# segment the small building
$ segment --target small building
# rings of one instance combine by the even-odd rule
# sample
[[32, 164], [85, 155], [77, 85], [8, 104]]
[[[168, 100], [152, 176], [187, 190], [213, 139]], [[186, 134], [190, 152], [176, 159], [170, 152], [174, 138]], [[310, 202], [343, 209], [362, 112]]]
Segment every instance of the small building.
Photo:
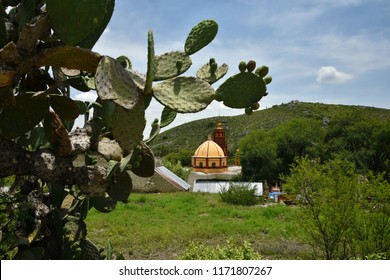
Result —
[[196, 172], [211, 173], [222, 173], [228, 171], [228, 160], [226, 155], [221, 147], [217, 143], [212, 140], [210, 136], [209, 136], [208, 140], [202, 143], [196, 150], [192, 158], [191, 165], [192, 163], [192, 171]]

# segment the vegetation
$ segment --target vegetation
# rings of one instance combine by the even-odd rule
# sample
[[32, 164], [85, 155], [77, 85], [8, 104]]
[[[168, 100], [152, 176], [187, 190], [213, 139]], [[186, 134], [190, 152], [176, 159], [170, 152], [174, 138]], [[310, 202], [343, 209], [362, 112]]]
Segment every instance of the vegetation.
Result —
[[312, 160], [306, 157], [301, 159], [293, 166], [290, 177], [286, 177], [285, 190], [298, 196], [300, 219], [300, 223], [310, 238], [313, 249], [319, 249], [324, 259], [362, 259], [378, 254], [386, 258], [390, 258], [390, 184], [380, 175], [374, 175], [362, 176], [358, 174], [355, 165], [349, 161], [338, 159], [328, 161], [322, 164], [318, 161]]
[[220, 195], [223, 202], [229, 203], [231, 204], [247, 206], [254, 205], [259, 202], [258, 201], [258, 197], [256, 195], [256, 188], [250, 188], [252, 187], [248, 184], [239, 184], [231, 182], [229, 188], [223, 189], [221, 190]]
[[360, 115], [362, 119], [369, 121], [386, 123], [390, 121], [390, 110], [384, 109], [360, 106], [336, 105], [293, 101], [286, 104], [276, 105], [272, 107], [261, 110], [255, 111], [252, 115], [224, 116], [208, 118], [194, 121], [177, 126], [161, 133], [156, 137], [151, 146], [156, 156], [165, 156], [172, 152], [177, 152], [181, 149], [194, 151], [202, 142], [207, 140], [208, 135], [215, 129], [217, 122], [221, 121], [226, 131], [226, 138], [228, 146], [228, 151], [230, 155], [234, 155], [242, 138], [251, 132], [262, 129], [268, 131], [282, 124], [298, 118], [303, 119], [317, 120], [325, 125], [328, 124], [338, 116], [343, 115], [348, 116]]
[[287, 207], [283, 205], [272, 205], [267, 207], [253, 206], [238, 206], [222, 202], [219, 194], [178, 192], [180, 193], [142, 194], [132, 194], [127, 203], [118, 203], [116, 210], [106, 214], [91, 209], [86, 220], [89, 232], [89, 237], [94, 243], [103, 248], [107, 247], [107, 242], [111, 241], [113, 249], [117, 252], [123, 254], [126, 259], [179, 259], [191, 248], [191, 244], [208, 246], [210, 249], [223, 248], [227, 245], [226, 241], [231, 240], [231, 245], [240, 249], [246, 241], [255, 252], [266, 259], [308, 259], [313, 258], [304, 233], [297, 220], [296, 215], [297, 209], [293, 207]]
[[271, 184], [279, 182], [281, 175], [289, 175], [291, 164], [301, 157], [307, 157], [324, 161], [337, 158], [342, 158], [354, 163], [358, 171], [363, 175], [373, 170], [376, 174], [385, 172], [385, 177], [389, 179], [390, 171], [388, 164], [390, 154], [387, 147], [388, 141], [384, 135], [388, 135], [390, 122], [373, 119], [362, 114], [335, 115], [332, 120], [325, 122], [314, 119], [298, 118], [280, 125], [268, 131], [261, 130], [253, 131], [243, 138], [240, 143], [240, 154], [244, 180], [262, 181], [266, 180]]
[[263, 258], [257, 253], [256, 253], [248, 242], [244, 242], [241, 246], [235, 246], [230, 239], [225, 246], [220, 246], [212, 247], [206, 244], [202, 244], [190, 243], [189, 248], [186, 250], [181, 258], [185, 260], [260, 260]]
[[[16, 216], [5, 214], [4, 218], [11, 219], [1, 223], [2, 231], [12, 230], [17, 240], [6, 249], [16, 248], [13, 258], [22, 259], [101, 259], [101, 253], [87, 237], [85, 220], [91, 207], [107, 213], [114, 209], [118, 201], [127, 201], [132, 189], [131, 172], [142, 177], [151, 177], [154, 172], [154, 156], [148, 145], [158, 134], [160, 129], [173, 121], [177, 113], [192, 113], [204, 110], [214, 99], [232, 108], [241, 108], [250, 113], [258, 108], [258, 101], [267, 94], [267, 85], [273, 79], [268, 75], [268, 66], [257, 67], [254, 61], [240, 63], [239, 73], [228, 78], [215, 90], [211, 85], [225, 76], [228, 69], [226, 64], [218, 65], [213, 57], [197, 72], [196, 77], [181, 76], [190, 68], [192, 61], [190, 56], [208, 45], [217, 36], [218, 24], [212, 19], [203, 20], [191, 29], [180, 51], [174, 51], [159, 55], [155, 54], [153, 31], [147, 33], [147, 70], [145, 75], [133, 70], [130, 59], [125, 56], [113, 58], [90, 51], [107, 26], [113, 13], [115, 0], [65, 0], [9, 0], [1, 2], [0, 36], [0, 178], [16, 176], [10, 192], [12, 207], [30, 209], [29, 215]], [[160, 119], [155, 120], [150, 138], [143, 140], [145, 114], [153, 97], [165, 107]], [[97, 91], [96, 101], [92, 103], [73, 100], [70, 93], [71, 88], [83, 91]], [[82, 128], [73, 129], [74, 119], [84, 114], [85, 123]], [[15, 222], [16, 228], [6, 226], [19, 217], [23, 220]], [[93, 117], [88, 114], [94, 108]]]
[[178, 176], [186, 182], [191, 172], [191, 169], [187, 167], [183, 167], [180, 161], [177, 161], [176, 164], [172, 163], [171, 161], [165, 160], [163, 162], [164, 166], [174, 173], [174, 174]]

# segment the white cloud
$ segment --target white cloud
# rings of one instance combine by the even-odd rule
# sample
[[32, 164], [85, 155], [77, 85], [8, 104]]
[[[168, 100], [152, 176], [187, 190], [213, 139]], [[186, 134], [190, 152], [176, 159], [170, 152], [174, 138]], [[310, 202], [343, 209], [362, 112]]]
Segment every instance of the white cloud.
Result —
[[74, 99], [82, 101], [86, 101], [93, 102], [96, 100], [97, 96], [97, 94], [95, 92], [91, 91], [87, 92], [78, 92], [74, 94]]
[[338, 70], [333, 66], [322, 66], [318, 72], [317, 81], [320, 83], [343, 83], [353, 79], [353, 76], [350, 74], [342, 72]]

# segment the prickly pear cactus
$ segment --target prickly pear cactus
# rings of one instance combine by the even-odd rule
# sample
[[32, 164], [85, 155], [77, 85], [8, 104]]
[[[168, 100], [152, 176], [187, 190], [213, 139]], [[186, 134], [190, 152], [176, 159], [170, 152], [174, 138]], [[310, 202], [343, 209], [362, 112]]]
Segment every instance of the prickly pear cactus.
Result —
[[154, 46], [154, 41], [153, 32], [149, 29], [148, 36], [148, 42], [147, 69], [144, 93], [146, 95], [150, 94], [152, 90], [152, 85], [154, 78], [156, 74], [157, 68], [155, 53]]
[[130, 110], [127, 109], [120, 106], [116, 105], [112, 117], [112, 133], [115, 139], [116, 139], [123, 150], [128, 153], [143, 139], [143, 132], [146, 124], [145, 117], [144, 105], [143, 100], [139, 100], [136, 105]]
[[162, 128], [167, 126], [172, 123], [175, 119], [177, 115], [177, 112], [173, 110], [168, 107], [164, 107], [164, 108], [161, 115], [161, 122], [160, 127]]
[[182, 74], [188, 70], [191, 67], [192, 63], [190, 56], [183, 52], [179, 51], [173, 51], [175, 52], [170, 52], [156, 57], [157, 71], [153, 81], [160, 81], [168, 79], [173, 78]]
[[92, 48], [106, 27], [112, 15], [114, 8], [114, 0], [95, 0], [92, 6], [89, 1], [71, 0], [66, 1], [58, 0], [46, 0], [46, 7], [54, 30], [64, 43], [68, 45], [78, 45], [87, 48]]
[[150, 177], [154, 174], [155, 162], [153, 152], [144, 142], [140, 142], [140, 144], [135, 148], [130, 163], [131, 161], [131, 171], [138, 176], [143, 177]]
[[266, 69], [268, 74], [268, 68], [265, 68], [261, 71], [256, 71], [257, 74], [252, 73], [256, 67], [256, 61], [249, 61], [248, 63], [242, 62], [239, 63], [239, 68], [240, 72], [226, 80], [216, 91], [216, 101], [222, 101], [225, 106], [232, 108], [245, 108], [245, 114], [251, 114], [253, 110], [260, 108], [257, 104], [263, 96], [267, 95], [267, 89], [266, 84], [270, 82], [272, 79], [267, 78], [267, 82], [262, 76], [259, 76], [260, 73], [264, 73]]
[[201, 49], [209, 44], [215, 37], [218, 31], [218, 24], [213, 20], [204, 20], [192, 28], [186, 40], [184, 50], [189, 55], [193, 54], [197, 52]]
[[[0, 94], [0, 176], [14, 179], [13, 188], [16, 193], [7, 193], [15, 203], [8, 213], [27, 207], [26, 215], [18, 215], [11, 223], [18, 228], [7, 233], [15, 242], [8, 244], [16, 259], [101, 259], [101, 250], [88, 239], [85, 220], [90, 208], [106, 213], [114, 210], [118, 201], [127, 202], [133, 186], [131, 173], [148, 178], [154, 174], [155, 158], [148, 145], [158, 134], [160, 129], [172, 123], [178, 113], [191, 113], [203, 110], [215, 99], [232, 108], [245, 108], [248, 114], [259, 108], [259, 99], [266, 94], [266, 85], [272, 81], [265, 66], [258, 68], [253, 74], [256, 64], [253, 60], [240, 66], [240, 73], [228, 79], [215, 91], [211, 86], [228, 72], [227, 64], [218, 65], [214, 58], [200, 68], [195, 77], [181, 76], [193, 65], [190, 56], [209, 44], [217, 34], [218, 26], [214, 20], [204, 20], [191, 29], [182, 50], [156, 55], [152, 30], [147, 33], [147, 74], [141, 74], [133, 69], [129, 58], [121, 56], [116, 59], [90, 51], [110, 20], [114, 7], [114, 0], [57, 0], [27, 1], [10, 0], [2, 2], [2, 14], [0, 22]], [[165, 106], [160, 117], [153, 122], [149, 139], [144, 141], [145, 113], [153, 97]], [[93, 102], [72, 100], [71, 88], [84, 92], [97, 91], [97, 99]], [[74, 121], [80, 115], [84, 117], [84, 127], [73, 129]]]
[[259, 101], [266, 91], [266, 86], [264, 80], [252, 73], [246, 72], [234, 75], [227, 80], [217, 89], [216, 94], [216, 100], [221, 101], [225, 104], [223, 105], [233, 108], [245, 108], [249, 107], [254, 103]]
[[176, 77], [176, 78], [159, 83], [154, 88], [154, 96], [159, 102], [173, 110], [182, 113], [194, 113], [202, 110], [208, 106], [215, 97], [215, 93], [208, 83], [200, 79], [192, 77]]
[[200, 79], [207, 81], [210, 84], [212, 84], [219, 80], [225, 76], [228, 70], [228, 66], [227, 64], [223, 64], [219, 66], [216, 62], [215, 59], [210, 59], [209, 63], [208, 63], [204, 65], [197, 71], [196, 76]]
[[135, 106], [141, 97], [140, 92], [144, 91], [143, 85], [136, 82], [131, 75], [120, 63], [120, 62], [112, 58], [105, 56], [99, 62], [96, 72], [96, 87], [99, 98], [104, 101], [107, 100], [111, 101], [118, 105], [130, 110]]

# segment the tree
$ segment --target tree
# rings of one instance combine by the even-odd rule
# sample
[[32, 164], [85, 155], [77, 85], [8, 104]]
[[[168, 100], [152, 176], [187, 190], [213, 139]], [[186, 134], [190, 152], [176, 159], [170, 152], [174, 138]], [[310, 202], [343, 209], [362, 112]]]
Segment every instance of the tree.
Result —
[[[268, 67], [260, 67], [253, 73], [256, 62], [240, 63], [240, 73], [230, 77], [215, 91], [211, 85], [225, 75], [228, 69], [226, 64], [219, 65], [211, 58], [197, 73], [196, 77], [181, 76], [192, 64], [190, 56], [209, 44], [217, 34], [218, 26], [214, 20], [204, 20], [191, 29], [184, 45], [184, 50], [155, 55], [153, 34], [150, 30], [147, 35], [148, 48], [146, 76], [133, 70], [129, 59], [125, 55], [116, 59], [90, 51], [110, 21], [115, 4], [114, 0], [63, 1], [59, 0], [7, 0], [2, 2], [0, 21], [0, 178], [12, 176], [15, 181], [8, 195], [17, 198], [13, 207], [28, 206], [30, 215], [20, 222], [12, 234], [16, 234], [16, 244], [10, 244], [10, 251], [14, 246], [18, 249], [15, 258], [56, 259], [78, 258], [95, 259], [101, 256], [94, 244], [86, 238], [87, 232], [84, 220], [91, 206], [105, 213], [113, 210], [118, 200], [126, 202], [131, 192], [132, 183], [129, 171], [146, 178], [154, 173], [154, 156], [148, 145], [163, 127], [173, 121], [177, 113], [191, 113], [203, 110], [215, 99], [232, 108], [257, 108], [256, 104], [267, 92], [266, 84], [272, 81], [268, 75]], [[145, 124], [144, 116], [152, 97], [165, 106], [160, 121], [156, 119], [149, 139], [143, 140]], [[76, 101], [70, 97], [70, 87], [83, 91], [96, 90], [98, 98], [92, 104]], [[85, 127], [73, 129], [73, 122], [78, 116], [85, 114]], [[95, 114], [89, 119], [89, 110], [93, 106]], [[11, 208], [4, 208], [4, 212], [12, 212]]]
[[283, 124], [275, 128], [270, 132], [275, 140], [277, 147], [277, 154], [281, 162], [281, 172], [287, 175], [289, 172], [290, 166], [295, 162], [296, 158], [307, 156], [314, 159], [320, 157], [324, 154], [323, 145], [326, 130], [321, 126], [321, 122], [317, 120], [305, 118], [298, 118]]
[[390, 182], [390, 124], [387, 124], [379, 130], [375, 135], [373, 140], [374, 154], [372, 170], [378, 173], [385, 172], [385, 178]]
[[356, 173], [353, 164], [339, 160], [335, 160], [322, 164], [307, 158], [302, 158], [292, 167], [291, 174], [286, 180], [283, 190], [296, 194], [302, 211], [302, 224], [309, 236], [314, 248], [320, 249], [325, 259], [343, 259], [347, 258], [348, 254], [347, 250], [348, 234], [353, 224], [355, 212], [355, 207], [357, 199], [357, 187], [358, 177]]
[[273, 183], [278, 177], [280, 165], [280, 162], [277, 156], [276, 149], [276, 144], [267, 132], [263, 130], [259, 130], [251, 132], [240, 141], [240, 160], [242, 168], [242, 175], [243, 179], [251, 181], [263, 181], [265, 180], [269, 183]]
[[327, 147], [328, 158], [333, 158], [339, 156], [354, 162], [358, 170], [365, 173], [375, 168], [376, 163], [374, 147], [375, 143], [375, 136], [377, 132], [383, 125], [381, 122], [369, 118], [357, 111], [352, 114], [343, 113], [336, 116], [329, 124], [325, 140]]
[[296, 158], [307, 156], [314, 158], [321, 157], [324, 153], [323, 149], [324, 147], [323, 140], [325, 136], [325, 131], [317, 120], [307, 119], [296, 119], [280, 125], [268, 131], [261, 130], [250, 133], [240, 141], [240, 145], [242, 172], [245, 179], [260, 180], [267, 180], [270, 184], [279, 180], [280, 174], [289, 175], [290, 165], [294, 163]]
[[389, 240], [390, 230], [390, 184], [380, 175], [375, 175], [371, 173], [366, 176], [359, 175], [354, 164], [346, 160], [334, 159], [324, 163], [306, 158], [300, 158], [292, 168], [290, 176], [285, 179], [284, 190], [296, 195], [301, 211], [301, 224], [304, 228], [314, 249], [319, 249], [325, 259], [339, 259], [383, 257], [388, 258], [390, 254], [390, 244]]

